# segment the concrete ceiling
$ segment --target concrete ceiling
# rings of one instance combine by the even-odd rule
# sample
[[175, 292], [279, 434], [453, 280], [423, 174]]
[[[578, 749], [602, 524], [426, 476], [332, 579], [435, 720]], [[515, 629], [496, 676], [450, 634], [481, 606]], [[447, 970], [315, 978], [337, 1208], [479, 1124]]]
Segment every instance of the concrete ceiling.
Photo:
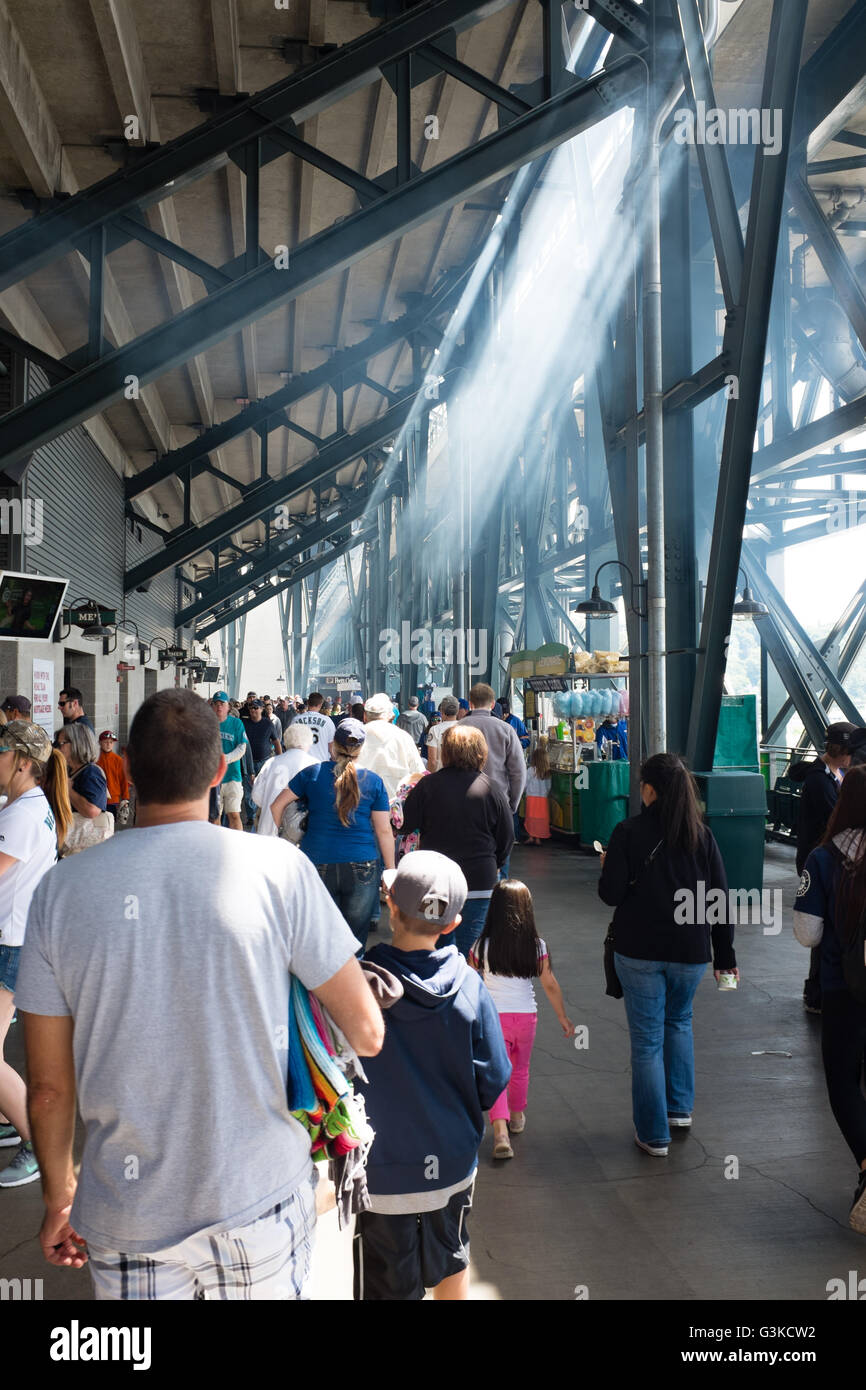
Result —
[[[346, 43], [376, 25], [364, 4], [336, 0], [292, 0], [288, 11], [256, 0], [26, 0], [0, 0], [0, 234], [30, 218], [19, 191], [73, 193], [117, 170], [126, 117], [138, 116], [141, 142], [167, 142], [206, 120], [197, 98], [202, 88], [228, 95], [262, 90], [295, 70], [283, 54], [286, 39], [309, 48]], [[461, 204], [223, 342], [144, 389], [140, 402], [114, 404], [89, 429], [120, 472], [136, 471], [251, 400], [276, 390], [290, 375], [324, 363], [335, 349], [361, 340], [373, 323], [402, 313], [406, 295], [430, 290], [441, 272], [461, 263], [483, 236], [493, 214]], [[114, 345], [129, 341], [205, 295], [198, 277], [133, 242], [111, 253], [106, 286], [106, 330]], [[245, 176], [229, 161], [148, 211], [151, 227], [216, 266], [243, 250]], [[0, 314], [12, 331], [58, 357], [77, 349], [87, 338], [88, 264], [75, 253], [0, 296]], [[288, 154], [265, 167], [261, 181], [261, 244], [270, 255], [277, 245], [294, 246], [357, 209], [357, 197], [348, 187]], [[307, 122], [300, 136], [374, 180], [396, 163], [396, 99], [385, 81], [365, 88]], [[412, 90], [413, 160], [428, 169], [496, 129], [494, 105], [448, 76], [439, 76]], [[520, 0], [457, 37], [457, 56], [502, 85], [532, 82], [541, 74], [540, 26], [535, 0]], [[758, 104], [772, 0], [722, 1], [723, 31], [714, 55], [717, 102], [723, 107]], [[806, 61], [849, 9], [848, 0], [811, 0], [804, 57]], [[214, 462], [242, 483], [258, 474], [258, 439], [252, 435], [225, 444]], [[310, 443], [285, 428], [270, 435], [270, 468], [273, 475], [289, 473], [313, 453]], [[326, 391], [306, 399], [292, 410], [292, 420], [320, 437], [336, 429], [334, 394]], [[223, 510], [239, 494], [215, 477], [204, 474], [194, 485], [194, 519], [203, 520]], [[409, 383], [409, 351], [397, 347], [370, 363], [369, 375], [391, 389]], [[353, 429], [382, 413], [387, 404], [379, 393], [360, 385], [346, 396], [346, 428]], [[180, 521], [180, 489], [168, 481], [152, 491], [152, 501], [171, 527]], [[338, 485], [357, 481], [365, 465], [356, 462], [336, 476]], [[854, 187], [863, 176], [845, 173], [815, 182]], [[234, 538], [246, 546], [262, 539], [258, 521]], [[424, 139], [424, 120], [438, 115], [440, 139]], [[820, 157], [851, 155], [851, 148], [833, 141]], [[307, 493], [296, 511], [312, 511], [315, 499]], [[865, 111], [853, 128], [866, 133]]]

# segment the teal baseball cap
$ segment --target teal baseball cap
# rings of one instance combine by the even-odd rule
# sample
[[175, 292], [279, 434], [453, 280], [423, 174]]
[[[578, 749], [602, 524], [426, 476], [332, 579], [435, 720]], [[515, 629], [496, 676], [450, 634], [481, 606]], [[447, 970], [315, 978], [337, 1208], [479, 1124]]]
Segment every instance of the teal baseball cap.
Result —
[[215, 703], [220, 702], [229, 703], [229, 695], [223, 691], [219, 691], [212, 698], [212, 702]]

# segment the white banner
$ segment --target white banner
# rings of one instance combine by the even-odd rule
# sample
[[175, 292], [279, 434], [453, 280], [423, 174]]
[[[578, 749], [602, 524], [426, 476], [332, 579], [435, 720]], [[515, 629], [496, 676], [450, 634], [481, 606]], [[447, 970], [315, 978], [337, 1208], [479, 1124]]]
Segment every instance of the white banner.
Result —
[[33, 723], [40, 725], [52, 740], [54, 735], [54, 661], [33, 658], [33, 685], [31, 718]]

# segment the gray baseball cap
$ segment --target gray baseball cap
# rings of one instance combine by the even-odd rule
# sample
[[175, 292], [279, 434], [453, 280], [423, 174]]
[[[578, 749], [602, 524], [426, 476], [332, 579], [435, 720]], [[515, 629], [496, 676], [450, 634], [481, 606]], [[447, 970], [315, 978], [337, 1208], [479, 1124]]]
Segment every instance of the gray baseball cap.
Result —
[[457, 863], [438, 852], [418, 850], [404, 856], [396, 870], [385, 870], [382, 876], [384, 883], [400, 910], [406, 917], [430, 923], [432, 928], [448, 925], [462, 911], [468, 892], [465, 876]]

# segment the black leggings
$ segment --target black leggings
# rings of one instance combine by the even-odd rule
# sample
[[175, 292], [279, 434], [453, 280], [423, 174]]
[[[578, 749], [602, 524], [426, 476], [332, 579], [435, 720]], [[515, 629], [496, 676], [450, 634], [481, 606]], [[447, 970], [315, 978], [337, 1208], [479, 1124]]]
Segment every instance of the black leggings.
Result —
[[830, 1105], [841, 1132], [859, 1165], [866, 1159], [866, 1100], [860, 1087], [866, 1049], [866, 1006], [857, 1002], [847, 990], [825, 992], [823, 996], [822, 1021], [822, 1055]]

